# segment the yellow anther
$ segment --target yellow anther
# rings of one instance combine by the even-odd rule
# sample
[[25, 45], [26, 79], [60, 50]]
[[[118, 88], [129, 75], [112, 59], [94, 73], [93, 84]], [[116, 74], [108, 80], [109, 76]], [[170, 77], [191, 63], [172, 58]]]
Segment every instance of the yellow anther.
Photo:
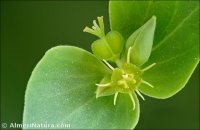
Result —
[[119, 80], [118, 79], [117, 84], [120, 85], [124, 84], [124, 81], [123, 80]]
[[126, 82], [124, 84], [124, 88], [127, 89], [129, 89], [129, 87]]
[[129, 74], [127, 75], [131, 78], [134, 78], [134, 75], [133, 74]]
[[134, 79], [132, 81], [134, 85], [136, 82], [136, 80]]

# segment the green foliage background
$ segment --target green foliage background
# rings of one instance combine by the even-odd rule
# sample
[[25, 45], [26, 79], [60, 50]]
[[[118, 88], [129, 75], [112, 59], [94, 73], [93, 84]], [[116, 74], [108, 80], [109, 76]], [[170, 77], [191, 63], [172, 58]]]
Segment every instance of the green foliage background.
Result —
[[[22, 119], [24, 100], [24, 96], [27, 83], [32, 71], [36, 64], [41, 58], [47, 50], [54, 46], [61, 45], [72, 45], [83, 48], [90, 51], [91, 42], [95, 40], [96, 38], [88, 34], [81, 32], [86, 25], [92, 25], [92, 20], [99, 16], [104, 16], [106, 28], [109, 31], [108, 1], [58, 1], [60, 2], [52, 1], [32, 1], [28, 2], [22, 1], [1, 1], [1, 122], [9, 123], [12, 122], [21, 123]], [[161, 100], [150, 98], [146, 96], [146, 101], [140, 101], [141, 113], [139, 122], [136, 128], [141, 129], [149, 128], [150, 129], [161, 128], [170, 129], [168, 128], [191, 129], [199, 129], [199, 68], [198, 66], [186, 87], [173, 97], [165, 100]]]

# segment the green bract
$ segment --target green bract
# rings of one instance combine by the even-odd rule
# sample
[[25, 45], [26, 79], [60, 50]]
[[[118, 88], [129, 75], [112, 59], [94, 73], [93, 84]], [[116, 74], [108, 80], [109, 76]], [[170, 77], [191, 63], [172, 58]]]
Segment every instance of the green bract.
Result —
[[139, 66], [143, 65], [149, 58], [150, 56], [153, 43], [154, 33], [156, 25], [156, 18], [154, 15], [152, 18], [141, 27], [132, 34], [131, 35], [128, 39], [126, 45], [126, 49], [127, 49], [131, 46], [132, 46], [131, 57], [131, 62]]
[[[198, 16], [198, 7], [195, 2], [189, 6], [183, 1], [180, 6], [173, 15], [168, 11], [160, 12], [167, 3], [164, 1], [154, 2], [148, 5], [146, 1], [111, 1], [109, 6], [110, 12], [111, 31], [105, 34], [104, 29], [103, 17], [97, 17], [98, 23], [94, 20], [92, 28], [87, 27], [83, 30], [100, 38], [93, 42], [91, 46], [94, 55], [80, 48], [69, 46], [59, 46], [49, 50], [37, 65], [33, 71], [28, 83], [25, 98], [25, 102], [23, 123], [53, 123], [69, 123], [72, 129], [134, 129], [139, 119], [139, 115], [140, 111], [139, 107], [138, 96], [145, 100], [142, 94], [161, 99], [170, 97], [182, 89], [188, 80], [199, 61], [198, 46], [198, 24], [194, 21]], [[108, 63], [113, 61], [116, 65], [114, 67]], [[170, 9], [175, 10], [175, 6], [169, 5]], [[179, 22], [173, 22], [176, 17]], [[186, 32], [192, 35], [185, 35]]]
[[[118, 103], [117, 107], [113, 105], [113, 97], [109, 97], [101, 98], [96, 99], [95, 94], [96, 88], [95, 84], [99, 82], [103, 76], [109, 74], [110, 70], [100, 61], [96, 57], [90, 53], [82, 49], [76, 47], [70, 46], [60, 46], [52, 48], [48, 51], [37, 65], [31, 75], [27, 88], [25, 98], [25, 103], [23, 119], [24, 124], [38, 123], [59, 124], [63, 123], [66, 124], [70, 124], [71, 128], [76, 129], [93, 129], [97, 128], [102, 129], [107, 129], [111, 128], [115, 129], [126, 129], [134, 127], [137, 124], [139, 115], [139, 103], [135, 95], [133, 95], [134, 99], [136, 102], [136, 107], [135, 111], [130, 113], [130, 110], [132, 110], [132, 104], [127, 95], [119, 95], [117, 104]], [[126, 123], [123, 119], [127, 119]]]

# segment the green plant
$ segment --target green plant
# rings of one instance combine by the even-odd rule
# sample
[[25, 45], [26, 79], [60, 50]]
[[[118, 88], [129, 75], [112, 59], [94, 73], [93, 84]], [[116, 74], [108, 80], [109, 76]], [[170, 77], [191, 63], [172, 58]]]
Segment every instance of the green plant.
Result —
[[[76, 47], [68, 46], [59, 46], [49, 50], [35, 68], [28, 83], [25, 99], [24, 119], [23, 120], [24, 123], [70, 123], [72, 128], [78, 129], [83, 128], [106, 128], [127, 129], [134, 128], [138, 122], [140, 110], [136, 93], [144, 99], [141, 93], [155, 98], [164, 99], [172, 96], [182, 89], [185, 85], [199, 61], [198, 48], [198, 25], [195, 20], [198, 16], [198, 7], [196, 3], [177, 2], [175, 5], [168, 2], [148, 2], [128, 1], [124, 2], [114, 1], [110, 1], [110, 13], [111, 31], [105, 35], [103, 21], [103, 17], [98, 17], [99, 27], [95, 21], [93, 29], [87, 27], [83, 30], [99, 37], [100, 38], [92, 43], [92, 50], [94, 55], [86, 51]], [[169, 11], [162, 11], [167, 3], [169, 8], [177, 12], [173, 14]], [[117, 63], [113, 68], [107, 61]], [[106, 63], [104, 64], [100, 61], [102, 60]]]
[[[94, 21], [94, 25], [91, 29], [87, 27], [83, 31], [96, 35], [101, 38], [93, 43], [92, 44], [92, 50], [95, 55], [105, 62], [106, 65], [110, 68], [112, 72], [104, 76], [100, 83], [101, 84], [96, 84], [98, 87], [96, 93], [96, 98], [103, 96], [106, 96], [115, 94], [114, 99], [114, 105], [116, 104], [116, 100], [119, 92], [122, 93], [128, 93], [130, 97], [133, 104], [133, 111], [135, 108], [135, 101], [132, 95], [136, 93], [144, 100], [144, 98], [138, 89], [139, 85], [143, 83], [153, 88], [153, 85], [152, 85], [146, 81], [144, 81], [141, 77], [143, 73], [155, 65], [154, 63], [143, 69], [138, 68], [145, 63], [148, 59], [150, 55], [153, 42], [154, 31], [156, 24], [156, 18], [154, 15], [149, 21], [131, 35], [127, 40], [124, 52], [122, 54], [123, 46], [123, 39], [120, 33], [116, 31], [110, 31], [105, 37], [104, 30], [103, 17], [98, 17], [98, 21], [100, 26], [97, 25], [96, 21]], [[118, 66], [116, 68], [112, 67], [105, 59], [115, 62]]]

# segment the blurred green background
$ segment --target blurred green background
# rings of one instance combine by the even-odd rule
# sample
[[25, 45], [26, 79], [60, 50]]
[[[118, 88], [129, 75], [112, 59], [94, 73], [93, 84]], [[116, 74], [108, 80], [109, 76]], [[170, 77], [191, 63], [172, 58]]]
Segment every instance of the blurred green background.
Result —
[[[60, 2], [52, 1], [32, 1], [28, 2], [24, 1], [1, 1], [1, 123], [8, 123], [12, 122], [21, 123], [22, 121], [24, 97], [27, 82], [34, 67], [48, 49], [54, 46], [61, 45], [72, 45], [80, 47], [90, 51], [90, 45], [96, 38], [82, 31], [86, 25], [91, 26], [92, 24], [92, 20], [99, 16], [104, 16], [106, 28], [109, 31], [108, 1], [58, 1]], [[139, 123], [136, 128], [139, 129], [199, 129], [199, 66], [193, 74], [186, 87], [180, 92], [171, 98], [164, 100], [159, 100], [147, 97], [145, 102], [141, 100], [141, 111]]]

